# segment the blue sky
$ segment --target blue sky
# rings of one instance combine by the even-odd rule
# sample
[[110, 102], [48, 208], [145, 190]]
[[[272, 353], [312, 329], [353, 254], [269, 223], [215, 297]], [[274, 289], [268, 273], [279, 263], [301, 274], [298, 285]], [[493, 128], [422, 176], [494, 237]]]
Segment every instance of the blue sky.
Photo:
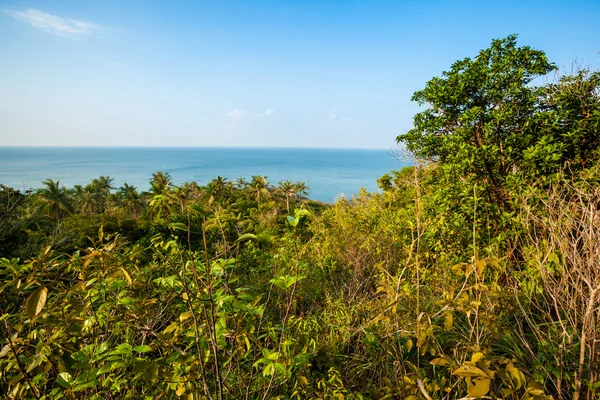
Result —
[[138, 1], [0, 1], [0, 146], [251, 146], [392, 148], [396, 135], [410, 128], [417, 105], [410, 102], [411, 94], [458, 59], [475, 55], [495, 38], [519, 33], [519, 42], [545, 51], [562, 69], [570, 69], [574, 60], [597, 69], [600, 64], [600, 1], [379, 1], [194, 1], [162, 2]]

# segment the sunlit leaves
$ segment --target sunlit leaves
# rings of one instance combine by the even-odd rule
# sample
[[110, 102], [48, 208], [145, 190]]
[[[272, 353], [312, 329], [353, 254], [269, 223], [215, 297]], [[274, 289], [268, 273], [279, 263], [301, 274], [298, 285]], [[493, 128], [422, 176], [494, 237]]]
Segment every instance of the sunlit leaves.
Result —
[[46, 302], [47, 298], [48, 290], [45, 286], [37, 290], [28, 297], [25, 306], [27, 314], [30, 318], [33, 318], [39, 314], [44, 306]]

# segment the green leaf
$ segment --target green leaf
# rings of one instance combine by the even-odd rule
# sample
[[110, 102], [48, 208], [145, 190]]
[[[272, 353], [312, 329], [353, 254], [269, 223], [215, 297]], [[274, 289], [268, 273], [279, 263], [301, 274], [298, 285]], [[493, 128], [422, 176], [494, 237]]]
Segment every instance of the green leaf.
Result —
[[46, 287], [42, 287], [30, 295], [26, 301], [26, 311], [29, 317], [33, 318], [39, 314], [44, 306], [46, 302], [48, 289]]
[[238, 243], [243, 241], [252, 240], [257, 240], [257, 236], [253, 234], [249, 233], [247, 233], [239, 236], [235, 243]]
[[549, 254], [547, 258], [548, 262], [551, 262], [555, 264], [556, 265], [560, 265], [560, 261], [558, 255], [554, 252], [553, 252]]
[[84, 353], [80, 352], [76, 352], [72, 354], [71, 353], [71, 358], [74, 360], [82, 362], [87, 362], [89, 359]]
[[299, 221], [300, 220], [291, 216], [287, 216], [287, 220], [290, 225], [294, 227], [296, 227], [298, 225]]
[[187, 225], [183, 224], [185, 223], [178, 222], [173, 223], [169, 224], [169, 227], [174, 230], [178, 230], [187, 231]]
[[135, 373], [143, 372], [147, 370], [152, 364], [152, 363], [153, 362], [145, 360], [147, 361], [142, 361], [137, 363], [133, 366], [132, 371]]
[[134, 351], [140, 353], [144, 353], [149, 352], [153, 350], [150, 346], [146, 345], [141, 345], [133, 348]]
[[57, 378], [57, 382], [62, 386], [66, 388], [71, 388], [74, 381], [72, 375], [67, 372], [63, 372], [58, 374]]
[[147, 381], [152, 382], [156, 382], [158, 375], [158, 366], [156, 363], [152, 363], [145, 371], [145, 377]]

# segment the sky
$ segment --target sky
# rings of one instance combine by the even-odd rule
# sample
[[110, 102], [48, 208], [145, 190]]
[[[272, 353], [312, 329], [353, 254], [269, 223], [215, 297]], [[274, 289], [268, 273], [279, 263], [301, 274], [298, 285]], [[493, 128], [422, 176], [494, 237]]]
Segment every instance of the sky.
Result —
[[0, 0], [0, 146], [180, 146], [393, 148], [396, 136], [411, 128], [413, 115], [420, 110], [409, 98], [431, 78], [448, 69], [455, 60], [476, 56], [478, 51], [488, 47], [492, 39], [518, 34], [520, 44], [543, 50], [562, 70], [570, 70], [574, 62], [597, 69], [600, 64], [600, 1], [405, 1], [255, 0], [233, 1], [6, 1]]

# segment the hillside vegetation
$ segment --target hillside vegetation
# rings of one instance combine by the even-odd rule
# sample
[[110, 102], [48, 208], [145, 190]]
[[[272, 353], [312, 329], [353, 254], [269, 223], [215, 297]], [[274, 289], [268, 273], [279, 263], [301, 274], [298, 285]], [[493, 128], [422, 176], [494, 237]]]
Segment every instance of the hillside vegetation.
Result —
[[256, 176], [249, 182], [218, 177], [203, 187], [191, 182], [174, 187], [167, 172], [154, 173], [147, 193], [128, 185], [115, 189], [110, 177], [100, 176], [88, 185], [68, 188], [48, 179], [41, 190], [23, 193], [4, 186], [0, 187], [0, 392], [6, 398], [51, 399], [453, 399], [482, 398], [523, 400], [600, 399], [600, 73], [584, 70], [562, 75], [541, 51], [517, 45], [516, 36], [494, 41], [474, 58], [460, 60], [413, 95], [424, 111], [415, 116], [413, 129], [399, 136], [397, 141], [415, 156], [414, 166], [388, 173], [378, 180], [379, 191], [340, 199], [333, 205], [310, 201], [306, 184], [288, 181], [272, 186], [265, 177]]

